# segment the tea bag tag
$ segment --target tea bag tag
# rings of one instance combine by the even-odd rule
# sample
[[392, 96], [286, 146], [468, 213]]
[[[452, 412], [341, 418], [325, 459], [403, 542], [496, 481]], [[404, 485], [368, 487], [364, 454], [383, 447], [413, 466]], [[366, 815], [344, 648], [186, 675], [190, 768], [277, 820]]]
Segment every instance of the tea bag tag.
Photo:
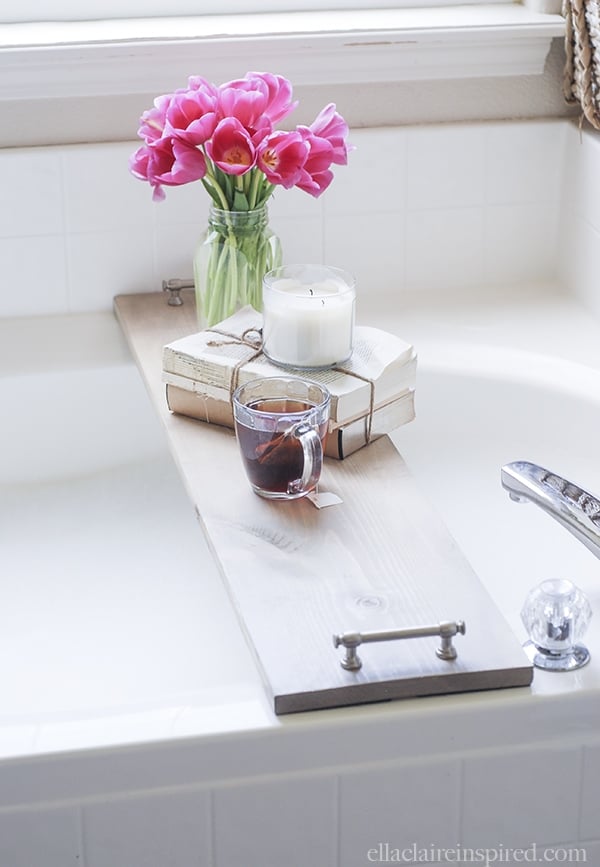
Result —
[[324, 491], [319, 491], [318, 489], [308, 494], [306, 498], [317, 508], [320, 509], [333, 505], [339, 504], [343, 502], [341, 498], [332, 492]]

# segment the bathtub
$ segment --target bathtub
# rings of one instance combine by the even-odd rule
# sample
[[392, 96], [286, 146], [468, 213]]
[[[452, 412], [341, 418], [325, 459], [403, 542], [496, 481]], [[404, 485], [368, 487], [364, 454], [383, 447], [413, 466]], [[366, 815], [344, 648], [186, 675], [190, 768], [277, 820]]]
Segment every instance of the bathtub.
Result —
[[595, 688], [599, 682], [593, 659], [600, 659], [600, 561], [555, 521], [533, 505], [513, 503], [500, 485], [501, 465], [516, 460], [530, 460], [572, 480], [590, 492], [600, 496], [600, 468], [594, 434], [600, 422], [600, 358], [598, 325], [588, 312], [559, 288], [542, 287], [536, 291], [508, 292], [489, 303], [442, 305], [435, 311], [414, 308], [394, 324], [410, 332], [420, 350], [416, 408], [418, 423], [401, 428], [391, 437], [517, 636], [523, 641], [527, 639], [519, 614], [528, 590], [547, 578], [568, 578], [583, 588], [597, 614], [585, 639], [593, 654], [592, 664], [569, 680], [536, 671], [531, 692], [545, 694], [572, 690], [574, 683]]
[[[400, 701], [275, 717], [258, 672], [140, 380], [110, 315], [70, 318], [52, 324], [60, 344], [6, 365], [4, 406], [11, 405], [2, 495], [2, 563], [5, 598], [1, 607], [0, 816], [41, 814], [48, 823], [67, 809], [80, 837], [109, 814], [126, 841], [130, 812], [157, 809], [157, 834], [167, 834], [189, 804], [221, 840], [234, 828], [240, 838], [298, 839], [311, 850], [302, 863], [360, 864], [359, 855], [381, 840], [395, 841], [402, 820], [409, 843], [419, 831], [425, 842], [478, 845], [571, 842], [595, 835], [600, 761], [600, 563], [578, 542], [536, 507], [513, 504], [500, 486], [501, 464], [521, 458], [539, 462], [600, 494], [600, 471], [593, 434], [600, 419], [600, 363], [596, 325], [571, 301], [545, 294], [543, 310], [535, 299], [493, 305], [404, 310], [394, 317], [374, 310], [370, 320], [409, 338], [419, 350], [416, 421], [393, 433], [393, 441], [520, 640], [526, 639], [518, 613], [528, 590], [546, 577], [569, 577], [588, 594], [595, 615], [585, 639], [593, 658], [587, 667], [565, 675], [536, 671], [531, 687]], [[18, 327], [38, 344], [46, 323], [25, 323]], [[573, 797], [557, 799], [552, 787], [557, 773]], [[312, 843], [302, 833], [304, 810], [311, 811]], [[328, 859], [326, 841], [338, 839], [339, 859]], [[2, 351], [14, 359], [8, 326]], [[180, 863], [190, 863], [198, 850], [190, 848]]]
[[[47, 320], [20, 320], [19, 327], [34, 350], [18, 362], [8, 327], [4, 336], [5, 374], [0, 381], [5, 412], [1, 510], [3, 576], [9, 590], [2, 607], [0, 638], [0, 682], [6, 684], [0, 714], [0, 755], [7, 756], [278, 726], [218, 571], [178, 475], [162, 429], [111, 314], [53, 318], [51, 344], [44, 340]], [[600, 493], [600, 470], [593, 434], [600, 424], [600, 372], [579, 360], [552, 357], [539, 346], [523, 347], [514, 337], [503, 345], [483, 344], [472, 326], [457, 335], [450, 316], [443, 331], [431, 337], [436, 317], [411, 314], [395, 325], [399, 333], [410, 334], [419, 350], [416, 420], [390, 436], [516, 634], [525, 641], [519, 613], [527, 591], [546, 577], [569, 577], [587, 593], [593, 608], [600, 612], [600, 564], [582, 545], [537, 508], [513, 504], [500, 486], [500, 466], [518, 458], [537, 462]], [[571, 690], [572, 680], [538, 672], [531, 691]], [[594, 657], [600, 659], [600, 623], [586, 638]], [[597, 684], [595, 665], [577, 673], [578, 682]]]
[[[600, 429], [600, 372], [584, 365], [516, 349], [480, 348], [467, 365], [462, 351], [457, 350], [452, 362], [452, 349], [447, 345], [443, 353], [432, 348], [419, 373], [416, 423], [391, 434], [395, 444], [518, 637], [526, 639], [519, 612], [528, 590], [548, 578], [567, 578], [582, 587], [600, 618], [600, 561], [559, 524], [534, 505], [513, 503], [499, 483], [502, 464], [517, 460], [532, 460], [600, 496], [600, 470], [595, 433]], [[591, 629], [586, 639], [600, 663], [600, 629]]]
[[0, 524], [3, 597], [0, 607], [0, 753], [2, 757], [144, 740], [186, 732], [228, 728], [245, 710], [255, 722], [252, 697], [257, 677], [216, 568], [166, 446], [163, 432], [112, 315], [58, 317], [5, 324], [0, 400], [3, 407]]

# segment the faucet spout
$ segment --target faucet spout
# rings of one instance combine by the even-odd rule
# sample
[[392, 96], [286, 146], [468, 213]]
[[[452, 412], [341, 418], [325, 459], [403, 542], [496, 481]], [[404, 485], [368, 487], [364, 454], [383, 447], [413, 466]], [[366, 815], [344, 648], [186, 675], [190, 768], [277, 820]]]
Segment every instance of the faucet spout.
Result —
[[590, 550], [596, 557], [600, 558], [600, 500], [577, 485], [548, 470], [533, 463], [522, 461], [517, 461], [504, 465], [501, 470], [501, 482], [511, 498], [518, 502], [532, 502], [538, 506], [555, 519]]

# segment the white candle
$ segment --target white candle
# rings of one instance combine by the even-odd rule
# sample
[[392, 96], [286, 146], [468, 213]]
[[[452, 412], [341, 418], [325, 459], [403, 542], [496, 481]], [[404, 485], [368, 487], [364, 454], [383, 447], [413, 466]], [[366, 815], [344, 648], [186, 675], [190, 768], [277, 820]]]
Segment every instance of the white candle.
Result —
[[271, 361], [285, 366], [309, 368], [325, 368], [347, 360], [352, 353], [355, 301], [354, 279], [340, 269], [319, 265], [290, 265], [271, 271], [265, 276], [263, 286], [263, 351]]

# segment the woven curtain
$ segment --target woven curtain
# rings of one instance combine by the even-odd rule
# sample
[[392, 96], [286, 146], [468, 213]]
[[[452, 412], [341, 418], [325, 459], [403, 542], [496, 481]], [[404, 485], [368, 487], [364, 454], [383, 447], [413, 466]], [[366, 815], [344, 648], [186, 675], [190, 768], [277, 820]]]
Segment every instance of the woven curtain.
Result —
[[595, 128], [600, 129], [600, 0], [563, 0], [563, 14], [566, 20], [566, 59], [564, 89], [564, 94], [568, 103], [581, 105], [585, 117]]

